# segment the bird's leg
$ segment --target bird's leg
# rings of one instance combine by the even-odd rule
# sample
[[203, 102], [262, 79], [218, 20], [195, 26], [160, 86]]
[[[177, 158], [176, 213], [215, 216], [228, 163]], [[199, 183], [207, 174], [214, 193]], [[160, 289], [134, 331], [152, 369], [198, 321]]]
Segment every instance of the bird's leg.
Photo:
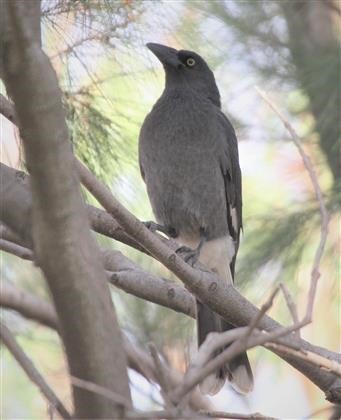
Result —
[[145, 221], [147, 222], [142, 222], [151, 232], [156, 233], [154, 232], [159, 232], [163, 233], [169, 237], [173, 237], [172, 238], [176, 236], [175, 231], [175, 230], [171, 228], [157, 223], [153, 221]]
[[192, 249], [186, 246], [182, 246], [177, 249], [176, 252], [179, 255], [184, 259], [184, 261], [193, 266], [195, 265], [199, 258], [201, 249], [204, 244], [207, 240], [205, 234], [201, 231], [200, 237], [200, 241], [197, 247], [198, 248]]

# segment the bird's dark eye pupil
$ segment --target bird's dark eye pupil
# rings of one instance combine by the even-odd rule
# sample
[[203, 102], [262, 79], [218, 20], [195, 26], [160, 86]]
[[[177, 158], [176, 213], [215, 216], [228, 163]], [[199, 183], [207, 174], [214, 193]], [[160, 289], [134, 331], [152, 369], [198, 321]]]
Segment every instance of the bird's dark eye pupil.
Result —
[[195, 60], [193, 58], [189, 58], [186, 60], [186, 64], [190, 67], [193, 67], [195, 64]]

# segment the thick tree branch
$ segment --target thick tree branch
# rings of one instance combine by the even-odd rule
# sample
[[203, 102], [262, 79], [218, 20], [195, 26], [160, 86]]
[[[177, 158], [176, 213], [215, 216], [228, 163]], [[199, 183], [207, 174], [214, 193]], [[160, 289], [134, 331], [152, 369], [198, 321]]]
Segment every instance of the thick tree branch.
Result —
[[53, 409], [57, 410], [63, 419], [71, 419], [70, 415], [60, 400], [56, 395], [36, 368], [33, 363], [24, 352], [20, 346], [19, 346], [10, 330], [0, 321], [0, 337], [3, 342], [8, 349], [12, 354], [32, 382], [38, 387]]
[[[195, 318], [195, 299], [184, 287], [174, 282], [160, 278], [154, 276], [145, 271], [122, 254], [121, 252], [112, 250], [102, 249], [101, 251], [103, 263], [106, 270], [107, 280], [113, 285], [135, 296], [185, 314]], [[33, 254], [31, 250], [25, 247], [20, 244], [9, 241], [13, 236], [9, 229], [2, 229], [4, 239], [0, 239], [0, 250], [10, 253], [24, 259], [33, 261]], [[7, 236], [8, 231], [10, 233], [8, 238]]]
[[[108, 271], [115, 272], [109, 275], [113, 283], [124, 290], [137, 296], [192, 316], [195, 314], [194, 299], [190, 293], [180, 285], [156, 278], [150, 274], [145, 272], [134, 263], [120, 253], [115, 251], [104, 250], [102, 254], [105, 266]], [[288, 336], [283, 342], [282, 338], [281, 344], [298, 348], [306, 348], [306, 350], [316, 353], [331, 360], [341, 361], [340, 355], [310, 344], [302, 340], [295, 340], [294, 337]], [[303, 367], [300, 365], [298, 370], [305, 369], [301, 372], [310, 371], [310, 374], [315, 374], [318, 381], [324, 379], [326, 384], [331, 383], [330, 387], [334, 389], [333, 382], [333, 375], [324, 378], [324, 373], [317, 369], [312, 369], [308, 364]], [[250, 303], [244, 304], [244, 299], [241, 297], [240, 312], [240, 319], [245, 319], [244, 323], [236, 323], [237, 326], [248, 325], [253, 317], [248, 318]], [[270, 331], [281, 326], [266, 315], [259, 327], [267, 329]], [[299, 360], [294, 356], [278, 352], [280, 356], [288, 358], [293, 366]], [[230, 298], [226, 301], [220, 300], [220, 308], [224, 307], [225, 313], [230, 314], [228, 310]], [[12, 169], [11, 176], [15, 178], [15, 170]], [[238, 293], [234, 290], [231, 292], [237, 294], [236, 298], [238, 303]], [[338, 381], [335, 384], [335, 390], [338, 390]], [[250, 314], [258, 313], [256, 310]]]
[[[14, 100], [20, 131], [24, 146], [27, 166], [31, 174], [33, 234], [34, 254], [45, 275], [54, 300], [60, 323], [60, 329], [72, 375], [98, 384], [129, 399], [130, 395], [125, 356], [122, 346], [120, 334], [99, 254], [90, 232], [84, 205], [80, 192], [79, 181], [74, 168], [74, 157], [71, 150], [66, 123], [56, 76], [48, 59], [41, 49], [27, 12], [26, 2], [12, 0], [3, 2], [3, 8], [6, 12], [5, 27], [1, 28], [4, 41], [2, 51], [4, 66], [4, 79], [7, 90]], [[102, 397], [73, 386], [76, 418], [106, 418], [123, 416], [121, 407]], [[15, 226], [9, 225], [15, 231]]]
[[[153, 255], [157, 259], [181, 279], [187, 288], [203, 302], [209, 306], [217, 313], [235, 326], [242, 326], [249, 325], [256, 316], [258, 309], [240, 295], [236, 289], [221, 282], [217, 276], [209, 272], [199, 271], [185, 263], [176, 253], [154, 235], [137, 219], [114, 198], [109, 190], [95, 178], [84, 165], [78, 162], [77, 167], [81, 177], [81, 181], [103, 206], [118, 222], [125, 231]], [[323, 371], [300, 359], [276, 349], [274, 352], [299, 370], [326, 393], [327, 399], [332, 402], [341, 401], [341, 380], [334, 375]], [[297, 345], [305, 350], [312, 351], [334, 360], [340, 361], [341, 356], [337, 354], [312, 345], [304, 340], [300, 340], [291, 335], [281, 339], [283, 343], [287, 342], [290, 346]], [[258, 327], [269, 332], [282, 326], [265, 314]], [[314, 293], [310, 292], [309, 303], [313, 301]], [[311, 290], [315, 287], [312, 281]]]

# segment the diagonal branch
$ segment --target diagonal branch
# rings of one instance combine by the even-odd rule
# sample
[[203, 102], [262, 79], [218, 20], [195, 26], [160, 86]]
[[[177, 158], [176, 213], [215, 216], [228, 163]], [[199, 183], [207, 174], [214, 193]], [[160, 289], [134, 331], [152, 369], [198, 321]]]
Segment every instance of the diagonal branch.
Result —
[[315, 252], [311, 273], [311, 281], [309, 295], [309, 304], [307, 310], [306, 317], [307, 321], [312, 319], [313, 306], [318, 280], [320, 276], [320, 265], [328, 235], [329, 215], [324, 201], [322, 189], [321, 189], [316, 172], [310, 158], [303, 149], [300, 138], [292, 126], [276, 106], [263, 91], [256, 87], [257, 92], [279, 118], [289, 133], [293, 142], [297, 148], [311, 181], [317, 202], [318, 202], [321, 219], [321, 230], [319, 242]]
[[[1, 287], [0, 302], [0, 306], [4, 308], [15, 310], [25, 317], [55, 330], [58, 330], [58, 320], [56, 312], [52, 305], [43, 299], [36, 296], [15, 286], [8, 282], [4, 282]], [[157, 383], [157, 374], [155, 371], [155, 366], [151, 357], [135, 343], [131, 343], [124, 335], [123, 340], [124, 350], [127, 356], [129, 367], [145, 377], [148, 381]], [[208, 399], [197, 390], [190, 394], [189, 401], [191, 408], [196, 410], [203, 409], [205, 410], [213, 408]], [[181, 374], [173, 369], [167, 368], [167, 378], [171, 387], [176, 387], [180, 382], [181, 378]]]
[[31, 361], [16, 341], [13, 335], [6, 325], [0, 322], [0, 337], [3, 342], [25, 372], [29, 378], [40, 390], [49, 403], [51, 407], [57, 410], [63, 419], [71, 419], [71, 416], [63, 404], [50, 387]]
[[[176, 253], [154, 235], [137, 219], [115, 199], [107, 188], [97, 180], [94, 176], [83, 164], [78, 161], [77, 166], [83, 184], [118, 222], [124, 230], [178, 277], [190, 291], [217, 313], [234, 325], [239, 326], [249, 325], [257, 315], [258, 310], [232, 287], [223, 284], [217, 276], [210, 272], [199, 271], [185, 263]], [[308, 363], [300, 359], [276, 349], [274, 352], [298, 369], [308, 377], [325, 392], [329, 401], [341, 401], [341, 381], [336, 376], [313, 367]], [[266, 315], [260, 321], [259, 328], [271, 332], [276, 329], [282, 328], [282, 333], [288, 334], [288, 330], [282, 327]], [[308, 301], [307, 315], [300, 325], [290, 331], [294, 331], [310, 322], [309, 313], [312, 307], [314, 295], [314, 281], [311, 285]], [[297, 345], [306, 350], [313, 351], [311, 345], [303, 340], [299, 340], [291, 334], [281, 340]], [[330, 356], [336, 360], [340, 360], [340, 355]], [[321, 349], [317, 348], [318, 354]]]
[[[111, 277], [112, 283], [130, 293], [192, 316], [195, 314], [194, 301], [193, 297], [186, 289], [175, 283], [171, 283], [145, 272], [134, 263], [120, 253], [109, 251], [103, 251], [102, 256], [106, 269], [112, 272]], [[210, 305], [215, 305], [214, 309], [237, 326], [244, 326], [249, 324], [257, 312], [253, 305], [245, 299], [233, 288], [227, 294], [225, 290], [214, 293], [214, 288], [218, 287], [218, 283], [212, 283], [209, 276], [203, 292], [209, 295]], [[276, 349], [270, 349], [309, 377], [313, 377], [313, 381], [331, 394], [327, 394], [330, 399], [341, 399], [337, 391], [339, 383], [332, 374], [311, 367], [311, 365], [288, 353], [282, 353]], [[282, 344], [311, 351], [332, 360], [341, 361], [340, 355], [312, 345], [303, 340], [298, 340], [291, 336], [288, 336], [280, 342]], [[265, 330], [271, 331], [281, 326], [265, 314], [259, 327]], [[9, 175], [14, 178], [16, 171], [12, 169]], [[23, 215], [27, 211], [22, 207]], [[200, 273], [203, 277], [208, 273]], [[153, 238], [155, 236], [148, 231]]]

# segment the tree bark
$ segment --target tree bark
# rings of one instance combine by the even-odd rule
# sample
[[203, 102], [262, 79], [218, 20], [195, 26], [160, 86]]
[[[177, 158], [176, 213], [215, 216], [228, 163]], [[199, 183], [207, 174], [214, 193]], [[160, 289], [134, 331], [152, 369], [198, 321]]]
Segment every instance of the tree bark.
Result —
[[[31, 175], [33, 239], [35, 257], [44, 273], [51, 291], [60, 322], [60, 329], [68, 360], [71, 375], [104, 387], [130, 401], [126, 359], [123, 349], [121, 336], [98, 249], [90, 233], [88, 219], [80, 191], [79, 180], [74, 167], [74, 157], [71, 150], [57, 79], [49, 60], [40, 48], [37, 32], [37, 23], [33, 25], [28, 3], [12, 0], [2, 3], [6, 18], [1, 29], [4, 41], [2, 52], [5, 86], [14, 101], [28, 169]], [[120, 418], [124, 416], [122, 406], [97, 394], [78, 387], [73, 387], [75, 411], [75, 418]], [[40, 19], [40, 14], [35, 14], [35, 20]]]

